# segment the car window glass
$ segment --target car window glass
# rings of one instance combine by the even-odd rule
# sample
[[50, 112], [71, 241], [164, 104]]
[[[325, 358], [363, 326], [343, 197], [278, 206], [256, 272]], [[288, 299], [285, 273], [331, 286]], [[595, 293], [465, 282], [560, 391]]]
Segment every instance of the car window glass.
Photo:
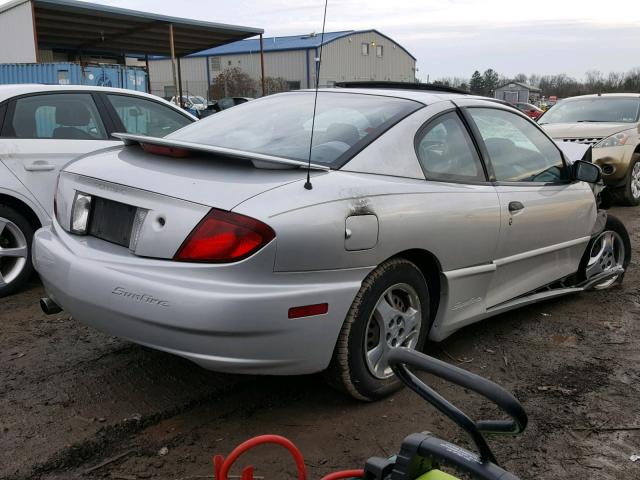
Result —
[[0, 105], [0, 132], [2, 131], [3, 127], [4, 119], [7, 107], [7, 104], [5, 103]]
[[485, 181], [485, 176], [481, 163], [469, 134], [456, 113], [452, 112], [440, 116], [421, 133], [417, 142], [417, 154], [427, 179], [450, 181]]
[[169, 136], [178, 140], [288, 158], [303, 161], [308, 161], [311, 138], [311, 128], [315, 111], [315, 120], [311, 161], [339, 167], [353, 153], [372, 141], [391, 124], [423, 106], [422, 104], [411, 100], [381, 96], [356, 94], [345, 92], [319, 92], [317, 102], [317, 109], [314, 109], [315, 94], [311, 92], [292, 92], [268, 96], [239, 105], [195, 123]]
[[11, 122], [13, 136], [18, 138], [55, 139], [102, 140], [107, 139], [107, 134], [91, 94], [82, 94], [70, 93], [68, 94], [49, 94], [20, 98], [16, 100], [14, 113]]
[[550, 139], [543, 134], [536, 125], [518, 115], [505, 110], [478, 108], [469, 108], [469, 112], [477, 126], [488, 151], [497, 181], [524, 182], [556, 182], [564, 180], [566, 173], [560, 152]]
[[564, 123], [587, 122], [601, 122], [632, 123], [637, 122], [640, 117], [640, 98], [592, 97], [588, 97], [562, 101], [551, 108], [545, 115], [542, 123]]
[[172, 108], [157, 102], [137, 97], [122, 95], [113, 95], [111, 94], [106, 96], [122, 122], [127, 133], [158, 137], [162, 137], [192, 123], [190, 119], [176, 111]]

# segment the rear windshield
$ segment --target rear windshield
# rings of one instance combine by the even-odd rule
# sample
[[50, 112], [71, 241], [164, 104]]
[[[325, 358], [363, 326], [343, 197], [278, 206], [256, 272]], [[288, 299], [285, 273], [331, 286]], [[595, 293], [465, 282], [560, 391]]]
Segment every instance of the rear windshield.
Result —
[[[308, 161], [314, 102], [314, 92], [293, 92], [269, 96], [225, 110], [170, 134], [166, 138], [263, 154], [303, 161]], [[338, 168], [354, 154], [375, 138], [378, 134], [423, 105], [415, 101], [381, 96], [333, 92], [319, 92], [316, 113], [311, 161]]]
[[615, 98], [598, 97], [564, 101], [557, 104], [548, 111], [541, 119], [540, 124], [555, 123], [596, 122], [631, 123], [637, 122], [640, 112], [640, 98]]

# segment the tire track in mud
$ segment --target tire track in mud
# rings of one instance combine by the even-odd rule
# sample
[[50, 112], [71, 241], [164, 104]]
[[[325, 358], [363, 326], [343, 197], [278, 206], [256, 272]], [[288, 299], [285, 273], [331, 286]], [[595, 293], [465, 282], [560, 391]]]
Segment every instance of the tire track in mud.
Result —
[[34, 480], [46, 474], [62, 470], [64, 471], [79, 467], [97, 458], [102, 458], [110, 455], [126, 439], [162, 421], [190, 411], [197, 407], [218, 399], [222, 396], [233, 392], [239, 386], [236, 384], [229, 384], [224, 388], [180, 405], [175, 405], [168, 409], [143, 416], [134, 415], [130, 418], [126, 418], [119, 422], [101, 428], [93, 435], [65, 448], [43, 462], [33, 464], [28, 472], [7, 477], [7, 480]]
[[163, 419], [176, 415], [204, 402], [210, 401], [234, 388], [239, 378], [208, 372], [185, 360], [112, 338], [65, 318], [49, 319], [39, 312], [36, 305], [41, 289], [19, 294], [22, 308], [15, 297], [0, 308], [0, 322], [5, 328], [0, 331], [2, 368], [0, 372], [0, 478], [30, 479], [53, 468], [77, 465], [124, 438]]

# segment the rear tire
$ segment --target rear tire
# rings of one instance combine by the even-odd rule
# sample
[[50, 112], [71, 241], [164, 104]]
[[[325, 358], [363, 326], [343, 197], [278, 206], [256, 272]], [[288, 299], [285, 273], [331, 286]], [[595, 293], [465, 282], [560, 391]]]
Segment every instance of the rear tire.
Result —
[[32, 226], [25, 218], [10, 207], [0, 205], [0, 298], [10, 295], [22, 288], [32, 275], [33, 271], [31, 256], [31, 249], [34, 232]]
[[423, 349], [430, 325], [430, 299], [426, 281], [418, 267], [408, 260], [397, 258], [386, 261], [367, 276], [353, 302], [340, 333], [331, 362], [325, 376], [329, 384], [359, 400], [370, 401], [382, 398], [398, 390], [402, 385], [391, 371], [386, 362], [387, 349], [394, 346], [404, 346], [418, 350]]
[[635, 206], [640, 205], [640, 154], [637, 153], [632, 155], [632, 157], [626, 177], [624, 186], [613, 190], [611, 193], [614, 200], [618, 205]]

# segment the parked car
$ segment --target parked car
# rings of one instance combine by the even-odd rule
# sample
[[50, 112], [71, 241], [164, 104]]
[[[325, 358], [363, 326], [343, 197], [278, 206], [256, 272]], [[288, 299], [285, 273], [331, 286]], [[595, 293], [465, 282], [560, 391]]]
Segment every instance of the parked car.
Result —
[[519, 102], [514, 104], [515, 107], [526, 115], [536, 121], [544, 112], [543, 110], [530, 103], [523, 103]]
[[324, 370], [329, 381], [357, 398], [370, 400], [386, 395], [399, 386], [386, 360], [390, 346], [422, 349], [428, 337], [438, 342], [469, 323], [537, 301], [592, 288], [606, 288], [622, 279], [631, 252], [628, 233], [619, 221], [597, 210], [599, 167], [584, 161], [569, 164], [555, 143], [530, 119], [508, 106], [480, 97], [415, 90], [321, 89], [313, 122], [314, 91], [298, 91], [269, 96], [232, 108], [160, 139], [121, 134], [128, 146], [88, 155], [64, 168], [58, 184], [56, 221], [36, 234], [34, 260], [49, 296], [42, 304], [46, 312], [62, 307], [76, 319], [113, 335], [185, 357], [209, 369], [252, 374], [305, 374]]
[[112, 88], [47, 85], [1, 85], [0, 90], [0, 298], [21, 288], [33, 271], [31, 263], [31, 243], [34, 231], [41, 226], [49, 224], [53, 211], [53, 200], [57, 176], [60, 168], [76, 157], [98, 149], [122, 145], [120, 140], [110, 135], [114, 132], [125, 132], [156, 136], [163, 136], [194, 121], [193, 117], [165, 101], [148, 94]]
[[[199, 118], [202, 111], [206, 110], [207, 106], [207, 101], [203, 97], [191, 95], [182, 95], [182, 107], [186, 110], [191, 114]], [[180, 106], [178, 101], [179, 97], [174, 95], [169, 101], [175, 105]]]
[[254, 99], [250, 97], [225, 97], [216, 101], [210, 102], [207, 106], [205, 110], [200, 111], [200, 118], [204, 118], [213, 114], [221, 111], [252, 100]]
[[588, 144], [593, 147], [593, 161], [602, 168], [604, 181], [609, 187], [613, 200], [620, 204], [631, 205], [640, 205], [640, 94], [602, 94], [581, 96], [564, 99], [551, 108], [539, 121], [544, 130], [556, 140]]

